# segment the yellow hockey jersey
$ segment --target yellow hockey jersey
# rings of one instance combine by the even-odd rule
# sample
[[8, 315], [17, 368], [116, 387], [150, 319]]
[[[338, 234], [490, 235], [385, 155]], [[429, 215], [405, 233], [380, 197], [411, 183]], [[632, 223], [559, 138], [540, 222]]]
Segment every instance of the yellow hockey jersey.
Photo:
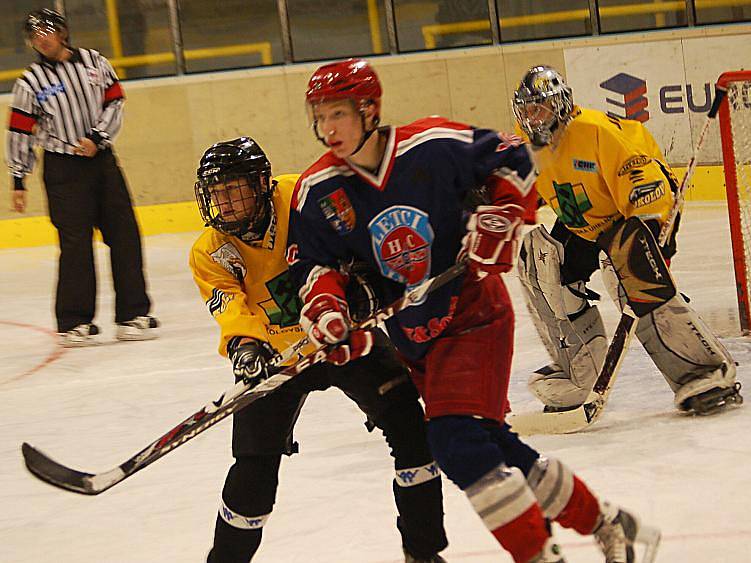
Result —
[[[272, 196], [273, 208], [272, 220], [263, 240], [255, 244], [248, 244], [235, 237], [223, 234], [209, 227], [193, 245], [189, 261], [195, 281], [210, 313], [221, 326], [219, 353], [226, 356], [228, 339], [237, 336], [251, 337], [270, 343], [279, 353], [299, 341], [305, 334], [299, 323], [301, 303], [289, 276], [286, 257], [290, 201], [299, 174], [289, 174], [276, 177], [277, 184]], [[314, 349], [310, 346], [302, 351], [306, 353]]]
[[537, 180], [537, 188], [540, 195], [554, 210], [558, 218], [569, 230], [585, 239], [594, 240], [620, 218], [638, 216], [645, 220], [656, 219], [662, 224], [672, 208], [677, 181], [650, 132], [640, 122], [612, 117], [602, 112], [575, 106], [573, 119], [568, 123], [562, 137], [555, 147], [550, 146], [534, 151], [536, 163], [540, 174]]

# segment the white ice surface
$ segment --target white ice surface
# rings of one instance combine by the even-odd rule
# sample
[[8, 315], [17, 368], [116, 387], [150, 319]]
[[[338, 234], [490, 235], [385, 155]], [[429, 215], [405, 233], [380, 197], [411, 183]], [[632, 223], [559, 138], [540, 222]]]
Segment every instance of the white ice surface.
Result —
[[[70, 350], [55, 358], [51, 309], [57, 250], [53, 247], [0, 251], [0, 406], [0, 562], [119, 563], [150, 562], [202, 562], [210, 545], [221, 486], [230, 461], [230, 424], [222, 423], [106, 493], [89, 498], [54, 489], [27, 474], [19, 451], [22, 440], [30, 442], [63, 463], [91, 472], [110, 469], [156, 438], [232, 383], [227, 363], [216, 354], [217, 331], [194, 286], [187, 267], [187, 252], [196, 234], [152, 236], [145, 241], [150, 291], [164, 331], [160, 340], [119, 344], [113, 341], [111, 285], [106, 247], [97, 248], [101, 285], [97, 319], [107, 343], [98, 347]], [[529, 443], [569, 464], [598, 494], [629, 507], [664, 532], [658, 562], [751, 562], [751, 437], [751, 407], [745, 406], [717, 416], [694, 418], [679, 415], [672, 406], [672, 393], [637, 343], [632, 348], [601, 423], [580, 435], [533, 437]], [[401, 556], [391, 492], [391, 460], [381, 437], [365, 432], [362, 415], [339, 391], [332, 390], [310, 396], [295, 431], [302, 453], [283, 460], [279, 497], [256, 562], [398, 562]], [[738, 379], [751, 389], [749, 340], [739, 338], [727, 223], [723, 206], [695, 205], [686, 212], [673, 271], [681, 289], [692, 297], [694, 306], [720, 334], [740, 364]], [[443, 553], [449, 561], [510, 561], [482, 525], [459, 490], [444, 479], [446, 523], [451, 546]], [[524, 386], [528, 374], [547, 360], [522, 303], [516, 278], [508, 279], [518, 310], [517, 346], [510, 394], [515, 410], [537, 407]], [[557, 534], [571, 562], [603, 561], [589, 538], [562, 531]], [[605, 301], [601, 308], [610, 331], [618, 318], [613, 306]]]

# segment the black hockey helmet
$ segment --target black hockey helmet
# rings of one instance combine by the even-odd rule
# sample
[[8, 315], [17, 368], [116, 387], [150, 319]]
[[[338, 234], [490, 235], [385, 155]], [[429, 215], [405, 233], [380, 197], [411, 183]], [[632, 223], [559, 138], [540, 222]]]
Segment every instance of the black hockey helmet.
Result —
[[195, 193], [199, 209], [205, 224], [225, 234], [238, 237], [248, 243], [262, 239], [269, 224], [272, 212], [271, 195], [275, 185], [271, 178], [271, 165], [265, 153], [255, 141], [248, 137], [241, 137], [233, 140], [217, 143], [207, 149], [200, 160], [195, 187]]
[[62, 33], [66, 45], [69, 38], [69, 30], [66, 18], [56, 11], [48, 8], [33, 11], [28, 14], [24, 23], [24, 35], [27, 42], [30, 42], [36, 34], [40, 34], [44, 35], [48, 33], [57, 32]]

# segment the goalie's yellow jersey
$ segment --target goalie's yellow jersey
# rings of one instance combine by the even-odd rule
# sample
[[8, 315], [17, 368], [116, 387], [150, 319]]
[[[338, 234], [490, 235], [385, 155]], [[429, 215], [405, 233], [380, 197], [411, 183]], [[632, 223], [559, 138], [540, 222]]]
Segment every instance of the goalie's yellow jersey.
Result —
[[[272, 196], [273, 207], [272, 220], [263, 240], [256, 244], [248, 244], [235, 237], [223, 234], [212, 228], [207, 228], [193, 245], [189, 261], [193, 276], [209, 312], [221, 327], [219, 353], [226, 356], [227, 342], [234, 336], [252, 337], [270, 343], [279, 353], [299, 341], [305, 334], [299, 323], [301, 303], [289, 276], [286, 255], [290, 201], [299, 174], [289, 174], [276, 177], [277, 184]], [[312, 346], [307, 346], [302, 353], [313, 351]]]
[[640, 122], [612, 117], [602, 112], [575, 106], [573, 119], [569, 122], [559, 143], [554, 149], [550, 146], [534, 151], [535, 160], [540, 174], [537, 180], [537, 188], [540, 195], [552, 208], [561, 222], [574, 233], [588, 240], [594, 240], [620, 218], [638, 216], [645, 220], [656, 219], [662, 224], [672, 208], [677, 182], [660, 149], [647, 128]]

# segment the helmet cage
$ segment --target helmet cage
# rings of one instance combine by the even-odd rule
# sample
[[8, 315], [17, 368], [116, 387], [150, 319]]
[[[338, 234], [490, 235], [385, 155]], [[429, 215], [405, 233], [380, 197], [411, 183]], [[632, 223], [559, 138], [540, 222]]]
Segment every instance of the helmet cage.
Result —
[[262, 239], [268, 226], [271, 209], [271, 195], [274, 184], [271, 178], [270, 166], [260, 170], [231, 172], [221, 172], [211, 173], [211, 168], [199, 178], [195, 185], [195, 194], [201, 216], [205, 224], [224, 234], [241, 238], [247, 243]]

